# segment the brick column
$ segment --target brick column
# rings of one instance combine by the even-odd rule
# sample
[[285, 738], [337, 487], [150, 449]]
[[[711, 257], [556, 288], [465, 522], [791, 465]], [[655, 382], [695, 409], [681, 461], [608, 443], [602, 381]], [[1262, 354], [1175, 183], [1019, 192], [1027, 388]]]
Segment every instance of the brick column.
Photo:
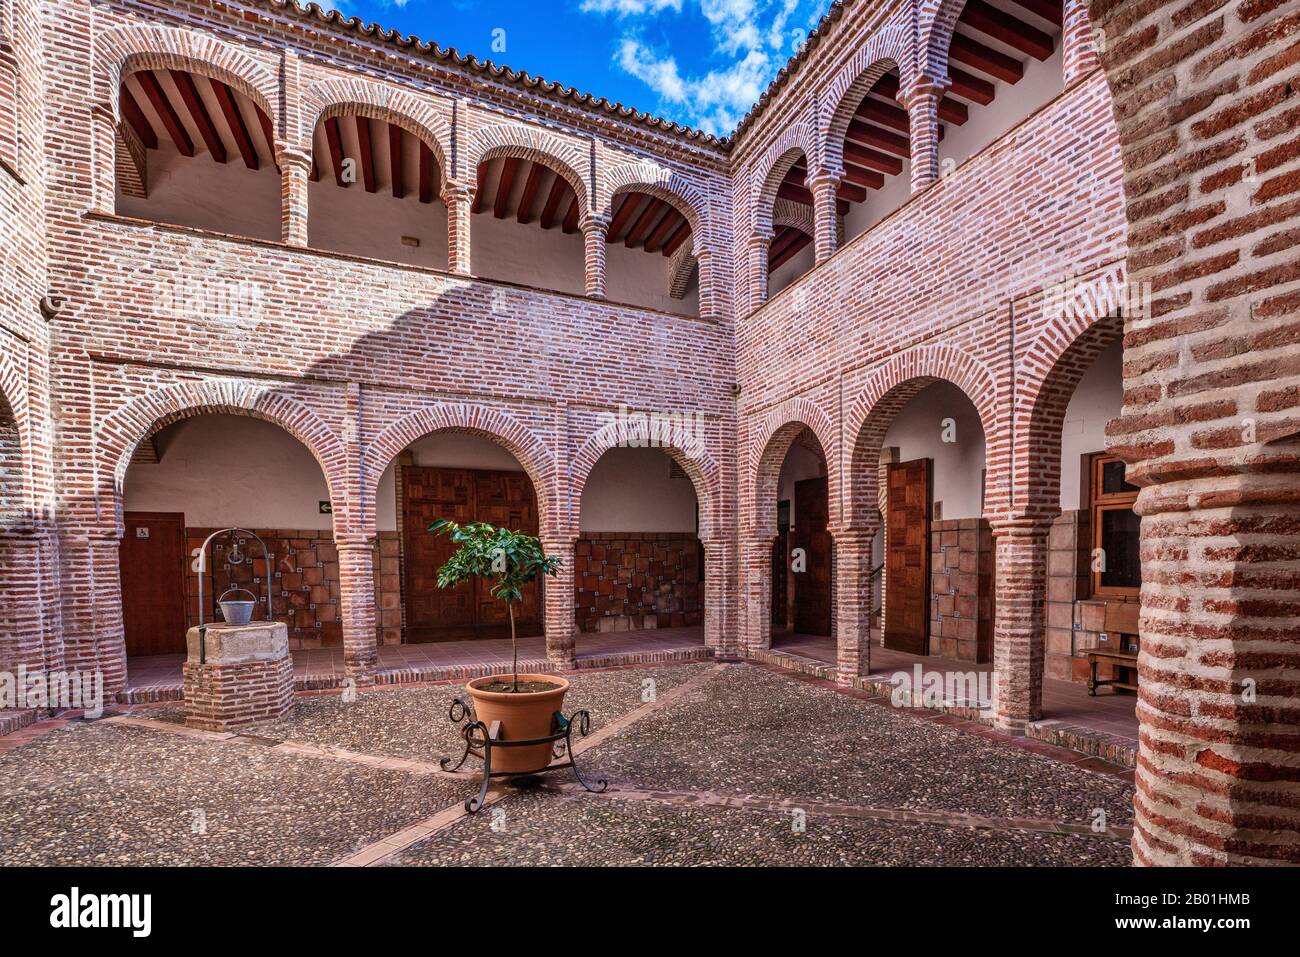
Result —
[[63, 666], [58, 635], [50, 632], [46, 608], [50, 583], [57, 579], [58, 565], [47, 538], [35, 528], [27, 526], [0, 529], [0, 626], [0, 671], [15, 672], [21, 664], [31, 673], [44, 672], [47, 664], [55, 671]]
[[110, 214], [115, 213], [116, 201], [116, 187], [117, 129], [112, 111], [108, 103], [97, 105], [91, 109], [91, 182], [85, 185], [89, 188], [91, 209], [97, 213]]
[[771, 572], [772, 552], [775, 534], [745, 540], [741, 545], [740, 564], [740, 578], [743, 590], [744, 642], [746, 651], [761, 651], [771, 649]]
[[1062, 51], [1064, 84], [1068, 87], [1094, 70], [1100, 62], [1088, 15], [1086, 0], [1065, 0], [1063, 11]]
[[336, 545], [339, 556], [340, 593], [345, 669], [347, 677], [353, 679], [358, 686], [373, 686], [377, 664], [377, 623], [374, 584], [374, 560], [375, 534], [351, 533], [336, 536]]
[[291, 245], [303, 247], [308, 246], [308, 182], [312, 163], [310, 154], [298, 149], [281, 145], [277, 153], [277, 161], [281, 170], [281, 240]]
[[468, 276], [471, 272], [471, 228], [473, 191], [467, 186], [451, 180], [446, 180], [441, 196], [447, 210], [447, 240], [448, 270], [455, 274]]
[[870, 604], [871, 553], [875, 529], [846, 529], [834, 533], [835, 576], [834, 580], [837, 651], [837, 681], [846, 686], [870, 671]]
[[1142, 517], [1143, 574], [1138, 713], [1143, 738], [1137, 767], [1136, 828], [1132, 846], [1139, 864], [1175, 866], [1300, 862], [1300, 750], [1295, 733], [1300, 724], [1300, 656], [1295, 644], [1300, 613], [1300, 470], [1289, 473], [1215, 478], [1143, 489], [1137, 508]]
[[911, 152], [910, 165], [911, 190], [913, 194], [920, 192], [936, 183], [940, 178], [938, 106], [946, 91], [950, 81], [921, 77], [906, 90], [899, 92], [898, 99], [906, 108], [909, 114], [910, 148]]
[[554, 667], [561, 670], [570, 670], [575, 667], [576, 655], [575, 576], [575, 546], [577, 535], [558, 535], [541, 538], [544, 553], [560, 557], [560, 566], [555, 577], [547, 577], [544, 582], [544, 629], [547, 657]]
[[699, 248], [693, 254], [697, 261], [698, 275], [698, 307], [697, 311], [700, 318], [716, 319], [716, 291], [714, 287], [713, 261], [712, 250], [705, 248]]
[[1042, 717], [1042, 685], [1044, 658], [1046, 581], [1049, 522], [1021, 518], [991, 521], [995, 545], [996, 582], [993, 645], [996, 678], [995, 723], [1000, 730], [1022, 734], [1026, 724]]
[[769, 251], [773, 233], [770, 227], [764, 230], [754, 230], [748, 239], [746, 254], [746, 279], [749, 290], [749, 305], [751, 310], [756, 309], [766, 302], [768, 291], [768, 269]]
[[724, 539], [707, 539], [702, 541], [705, 565], [704, 612], [705, 642], [718, 655], [735, 654], [734, 638], [729, 642], [725, 627], [726, 617], [726, 589], [729, 542]]
[[815, 222], [815, 259], [818, 264], [829, 258], [838, 249], [839, 227], [839, 220], [837, 208], [837, 191], [840, 180], [839, 175], [819, 170], [808, 177], [807, 184], [813, 195], [814, 218]]
[[581, 223], [585, 244], [585, 284], [586, 295], [592, 298], [601, 299], [606, 298], [606, 241], [609, 222], [606, 217], [595, 215], [588, 215]]

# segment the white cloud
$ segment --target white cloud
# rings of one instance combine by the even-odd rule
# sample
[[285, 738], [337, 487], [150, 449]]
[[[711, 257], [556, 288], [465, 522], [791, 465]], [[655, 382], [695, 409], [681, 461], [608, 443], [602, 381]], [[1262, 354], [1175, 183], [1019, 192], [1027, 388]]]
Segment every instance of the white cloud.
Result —
[[682, 0], [582, 0], [580, 8], [583, 12], [598, 13], [614, 13], [621, 17], [639, 16], [648, 13], [658, 13], [668, 9], [679, 13], [682, 8]]
[[723, 69], [711, 71], [697, 78], [682, 78], [674, 57], [660, 57], [633, 37], [624, 37], [620, 44], [617, 61], [625, 71], [644, 82], [666, 102], [680, 108], [689, 122], [708, 132], [721, 135], [730, 131], [755, 102], [769, 79], [770, 65], [768, 54], [761, 50], [751, 50], [741, 59]]
[[[730, 61], [698, 74], [683, 72], [673, 52], [646, 44], [639, 29], [623, 33], [614, 60], [625, 72], [647, 84], [683, 120], [709, 132], [725, 135], [754, 104], [781, 65], [806, 39], [808, 26], [815, 24], [825, 9], [825, 0], [698, 0], [700, 13], [708, 23], [713, 48], [712, 61]], [[584, 12], [617, 12], [620, 18], [671, 9], [681, 11], [681, 0], [582, 0]]]

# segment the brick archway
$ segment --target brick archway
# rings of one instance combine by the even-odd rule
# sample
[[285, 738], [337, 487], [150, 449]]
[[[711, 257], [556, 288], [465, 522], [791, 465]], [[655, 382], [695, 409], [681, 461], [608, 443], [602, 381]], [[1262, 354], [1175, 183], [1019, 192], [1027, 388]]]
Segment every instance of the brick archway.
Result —
[[450, 175], [448, 160], [451, 154], [452, 133], [447, 122], [432, 106], [401, 90], [363, 80], [350, 78], [327, 81], [313, 86], [303, 98], [303, 129], [296, 132], [296, 138], [305, 152], [311, 153], [311, 138], [316, 127], [324, 120], [334, 116], [351, 115], [388, 122], [409, 132], [430, 148], [445, 178]]
[[958, 347], [937, 344], [910, 350], [895, 357], [874, 371], [861, 390], [845, 424], [846, 438], [843, 463], [841, 517], [845, 529], [874, 529], [877, 523], [878, 462], [885, 435], [898, 413], [922, 388], [944, 380], [958, 387], [976, 408], [984, 434], [986, 461], [990, 463], [986, 480], [986, 514], [994, 511], [1006, 502], [1005, 486], [1010, 476], [1000, 475], [992, 464], [1001, 460], [1000, 451], [1009, 442], [997, 402], [999, 391], [997, 378], [989, 368]]
[[175, 384], [144, 393], [109, 415], [97, 428], [96, 455], [107, 466], [98, 494], [111, 498], [113, 525], [120, 531], [122, 523], [122, 493], [127, 470], [137, 445], [155, 431], [182, 419], [211, 414], [247, 415], [279, 426], [304, 445], [320, 464], [332, 499], [345, 505], [335, 513], [335, 529], [345, 529], [352, 518], [345, 447], [331, 428], [303, 402], [270, 386], [224, 380]]
[[1052, 314], [1017, 365], [1016, 399], [1024, 402], [1028, 413], [1016, 416], [1013, 441], [1016, 454], [1011, 485], [1013, 513], [1046, 520], [1060, 513], [1062, 427], [1067, 408], [1079, 383], [1100, 353], [1123, 335], [1122, 304], [1125, 270], [1121, 263], [1089, 281], [1069, 285], [1063, 298], [1051, 294], [1043, 305]]
[[470, 151], [466, 158], [463, 176], [470, 177], [479, 166], [495, 157], [510, 157], [529, 160], [548, 167], [567, 181], [577, 196], [580, 220], [590, 212], [592, 196], [588, 184], [581, 171], [587, 169], [588, 161], [577, 149], [567, 145], [556, 136], [516, 124], [500, 124], [480, 129], [474, 134]]
[[466, 403], [441, 403], [409, 412], [383, 429], [363, 451], [361, 473], [361, 506], [363, 514], [373, 523], [376, 496], [380, 477], [401, 451], [414, 442], [429, 435], [444, 432], [473, 435], [488, 439], [510, 452], [528, 475], [537, 494], [540, 530], [543, 537], [556, 531], [559, 496], [558, 472], [552, 452], [527, 426], [503, 411]]
[[705, 218], [708, 212], [708, 201], [696, 185], [674, 170], [647, 163], [627, 163], [616, 167], [607, 174], [599, 178], [597, 184], [598, 196], [596, 206], [605, 216], [612, 217], [614, 200], [620, 192], [641, 192], [655, 197], [672, 206], [688, 220], [696, 243], [702, 242], [708, 228]]
[[722, 529], [717, 527], [720, 494], [718, 465], [701, 438], [675, 421], [665, 421], [630, 413], [628, 419], [609, 422], [593, 433], [571, 458], [568, 495], [573, 511], [568, 521], [575, 531], [579, 524], [577, 510], [580, 506], [581, 496], [595, 464], [607, 451], [619, 447], [649, 447], [658, 448], [673, 459], [690, 478], [700, 505], [699, 539], [709, 541], [722, 537]]
[[816, 436], [826, 460], [832, 526], [837, 525], [840, 481], [835, 427], [830, 417], [810, 399], [798, 398], [784, 402], [769, 411], [759, 422], [748, 444], [749, 465], [746, 472], [747, 496], [753, 510], [750, 516], [748, 537], [757, 538], [769, 537], [776, 534], [774, 520], [780, 471], [787, 453], [801, 431], [808, 429]]
[[275, 72], [243, 49], [197, 31], [168, 27], [134, 24], [109, 30], [96, 38], [95, 66], [97, 80], [102, 86], [97, 95], [98, 101], [109, 104], [114, 121], [120, 118], [118, 100], [121, 80], [132, 72], [142, 69], [178, 69], [220, 80], [248, 97], [271, 118], [275, 129], [284, 134], [280, 108], [280, 84]]

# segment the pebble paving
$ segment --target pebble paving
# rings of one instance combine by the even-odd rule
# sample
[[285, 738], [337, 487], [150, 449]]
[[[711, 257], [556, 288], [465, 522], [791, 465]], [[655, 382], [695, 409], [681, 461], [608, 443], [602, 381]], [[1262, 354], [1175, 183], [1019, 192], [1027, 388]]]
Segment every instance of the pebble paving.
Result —
[[721, 809], [679, 808], [605, 798], [573, 798], [542, 792], [519, 792], [403, 852], [389, 863], [408, 866], [482, 865], [495, 866], [664, 866], [687, 865], [785, 866], [1033, 866], [1126, 866], [1132, 856], [1126, 843], [1075, 836], [808, 816], [803, 833], [796, 832], [790, 814]]
[[[265, 747], [185, 738], [165, 732], [96, 723], [74, 723], [0, 757], [0, 865], [323, 865], [411, 824], [464, 797], [465, 786], [437, 778], [274, 753]], [[205, 825], [207, 833], [194, 833], [197, 820]]]
[[[366, 753], [399, 757], [429, 762], [448, 755], [459, 758], [464, 746], [459, 727], [448, 720], [448, 708], [454, 697], [465, 695], [462, 685], [440, 685], [420, 688], [383, 688], [359, 694], [349, 703], [337, 694], [297, 698], [293, 712], [282, 720], [260, 725], [252, 732], [263, 738], [304, 742]], [[690, 664], [641, 669], [598, 671], [566, 675], [572, 684], [562, 707], [566, 715], [582, 707], [591, 710], [593, 730], [640, 707], [646, 680], [653, 680], [655, 695], [663, 693], [709, 669], [712, 664]], [[185, 715], [181, 707], [138, 709], [139, 715], [183, 724]]]
[[[565, 711], [588, 706], [597, 728], [642, 707], [647, 678], [658, 696], [696, 677], [704, 679], [676, 699], [662, 702], [580, 759], [589, 777], [608, 777], [614, 784], [676, 794], [663, 801], [517, 788], [496, 804], [399, 853], [393, 864], [497, 864], [1120, 865], [1130, 862], [1125, 841], [1013, 827], [1010, 818], [1085, 823], [1101, 807], [1114, 827], [1131, 822], [1132, 786], [1119, 777], [1095, 773], [755, 667], [700, 664], [576, 674]], [[452, 685], [370, 691], [347, 703], [338, 695], [298, 697], [291, 717], [252, 729], [243, 740], [217, 741], [124, 724], [73, 722], [0, 757], [0, 864], [328, 864], [461, 802], [473, 791], [473, 780], [290, 753], [270, 747], [277, 741], [304, 742], [372, 755], [429, 762], [460, 749], [456, 728], [446, 718], [447, 706], [461, 688]], [[992, 827], [958, 826], [955, 821], [888, 820], [872, 813], [810, 812], [802, 834], [782, 808], [726, 807], [731, 795], [983, 816], [1000, 820]], [[147, 717], [183, 722], [180, 709], [138, 709]], [[697, 792], [713, 792], [720, 800], [695, 804]], [[207, 833], [195, 833], [196, 811], [202, 811]]]
[[1121, 779], [1078, 768], [890, 709], [869, 705], [839, 693], [743, 664], [726, 668], [676, 702], [644, 719], [586, 755], [586, 768], [616, 781], [651, 789], [688, 790], [814, 798], [826, 801], [915, 810], [938, 810], [1013, 818], [1038, 818], [1086, 824], [1100, 807], [1111, 826], [1127, 826], [1132, 820], [1133, 786]]

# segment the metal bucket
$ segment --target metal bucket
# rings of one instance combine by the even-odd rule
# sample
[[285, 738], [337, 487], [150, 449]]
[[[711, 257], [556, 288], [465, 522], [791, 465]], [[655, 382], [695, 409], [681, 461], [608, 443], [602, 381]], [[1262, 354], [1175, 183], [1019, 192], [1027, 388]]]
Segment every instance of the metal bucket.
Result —
[[[230, 625], [245, 625], [250, 623], [253, 611], [256, 605], [256, 597], [250, 591], [240, 588], [231, 588], [222, 594], [218, 599], [218, 603], [226, 623]], [[253, 600], [227, 600], [227, 596], [239, 592], [250, 596]]]

